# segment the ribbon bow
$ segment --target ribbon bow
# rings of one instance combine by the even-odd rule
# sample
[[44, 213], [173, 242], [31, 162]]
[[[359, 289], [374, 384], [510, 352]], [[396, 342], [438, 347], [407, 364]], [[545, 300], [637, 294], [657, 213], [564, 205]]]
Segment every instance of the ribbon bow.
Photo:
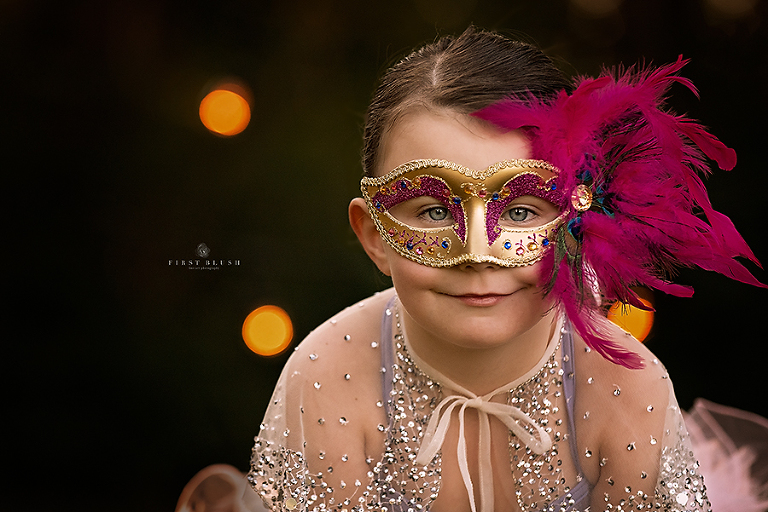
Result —
[[452, 420], [453, 411], [458, 407], [459, 433], [457, 447], [457, 458], [461, 475], [467, 491], [472, 512], [477, 512], [474, 496], [474, 489], [469, 470], [464, 429], [466, 409], [476, 409], [479, 417], [479, 430], [478, 459], [481, 512], [494, 512], [493, 474], [491, 452], [491, 439], [490, 416], [495, 417], [501, 421], [533, 452], [540, 455], [552, 449], [552, 439], [545, 429], [519, 408], [505, 403], [490, 402], [494, 396], [508, 392], [535, 375], [553, 355], [559, 346], [557, 340], [560, 333], [564, 332], [564, 317], [560, 316], [556, 322], [553, 336], [540, 360], [530, 371], [513, 382], [482, 396], [478, 396], [452, 381], [420, 358], [412, 348], [404, 331], [398, 322], [398, 330], [414, 363], [424, 372], [443, 385], [462, 394], [453, 394], [446, 397], [437, 405], [430, 418], [414, 463], [425, 466], [429, 464], [441, 449]]
[[[490, 478], [492, 483], [491, 443], [490, 416], [494, 416], [502, 422], [535, 453], [542, 454], [550, 449], [552, 445], [551, 438], [545, 430], [520, 409], [511, 405], [489, 401], [491, 397], [506, 389], [502, 388], [482, 397], [478, 397], [467, 390], [459, 389], [470, 396], [451, 395], [443, 399], [434, 410], [429, 422], [415, 461], [416, 464], [427, 465], [441, 448], [451, 423], [453, 410], [459, 407], [458, 417], [459, 421], [459, 437], [457, 451], [458, 462], [461, 474], [470, 499], [471, 512], [477, 512], [473, 497], [474, 493], [467, 460], [466, 441], [464, 435], [465, 414], [468, 408], [477, 409], [480, 421], [479, 449], [478, 453], [481, 507], [481, 511], [493, 511], [493, 487], [482, 484]], [[536, 431], [538, 438], [530, 433], [521, 423]]]

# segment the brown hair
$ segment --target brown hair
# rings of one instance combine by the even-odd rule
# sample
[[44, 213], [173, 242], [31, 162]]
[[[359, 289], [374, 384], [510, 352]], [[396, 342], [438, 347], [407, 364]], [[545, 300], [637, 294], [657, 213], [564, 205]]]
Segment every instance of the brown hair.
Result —
[[373, 175], [378, 157], [378, 151], [384, 134], [407, 109], [416, 104], [430, 107], [447, 108], [463, 114], [469, 114], [505, 97], [531, 94], [540, 98], [549, 98], [561, 90], [571, 88], [571, 83], [541, 50], [529, 44], [509, 39], [497, 33], [477, 30], [471, 26], [458, 37], [446, 36], [413, 52], [385, 72], [368, 109], [364, 129], [363, 165], [364, 175]]

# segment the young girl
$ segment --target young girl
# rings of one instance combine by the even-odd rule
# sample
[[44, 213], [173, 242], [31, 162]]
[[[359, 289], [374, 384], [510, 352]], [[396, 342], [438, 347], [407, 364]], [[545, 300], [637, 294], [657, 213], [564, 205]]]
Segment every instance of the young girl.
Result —
[[760, 286], [732, 256], [754, 257], [726, 217], [712, 210], [696, 171], [704, 171], [702, 151], [725, 169], [735, 165], [735, 154], [693, 122], [662, 111], [660, 101], [671, 82], [690, 83], [675, 75], [683, 61], [659, 70], [579, 81], [575, 89], [538, 49], [494, 34], [470, 29], [457, 38], [446, 37], [409, 55], [385, 74], [367, 114], [361, 196], [349, 204], [350, 222], [365, 251], [395, 286], [337, 314], [310, 334], [287, 362], [257, 437], [248, 480], [271, 510], [501, 511], [710, 510], [707, 497], [668, 376], [660, 362], [631, 336], [604, 319], [602, 306], [616, 300], [640, 304], [629, 286], [639, 284], [682, 295], [691, 292], [664, 279], [674, 265], [697, 265]]

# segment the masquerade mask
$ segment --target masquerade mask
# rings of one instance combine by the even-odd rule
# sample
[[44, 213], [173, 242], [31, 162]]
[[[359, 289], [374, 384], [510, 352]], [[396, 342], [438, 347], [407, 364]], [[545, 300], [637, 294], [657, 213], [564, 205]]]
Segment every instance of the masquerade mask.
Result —
[[525, 219], [526, 209], [514, 207], [513, 201], [522, 196], [533, 196], [547, 200], [563, 211], [564, 197], [558, 186], [558, 169], [546, 162], [538, 160], [512, 160], [499, 162], [482, 171], [473, 170], [445, 160], [415, 160], [399, 166], [384, 176], [362, 178], [361, 189], [371, 215], [383, 239], [402, 256], [427, 266], [443, 267], [466, 263], [491, 263], [506, 267], [529, 265], [541, 259], [563, 219], [563, 214], [544, 224]]

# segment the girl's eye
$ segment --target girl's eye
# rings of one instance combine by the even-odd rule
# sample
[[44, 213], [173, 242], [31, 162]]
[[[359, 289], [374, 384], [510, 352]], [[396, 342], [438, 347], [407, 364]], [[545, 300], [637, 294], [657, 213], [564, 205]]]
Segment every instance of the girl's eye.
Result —
[[527, 220], [531, 220], [535, 214], [530, 210], [526, 208], [520, 207], [514, 207], [506, 211], [505, 215], [509, 221], [510, 220], [514, 222], [523, 222]]
[[395, 205], [388, 210], [391, 215], [399, 221], [417, 228], [440, 228], [450, 226], [454, 221], [450, 208], [437, 199], [426, 195], [409, 199]]
[[446, 219], [450, 215], [448, 209], [444, 207], [435, 207], [431, 208], [422, 213], [428, 216], [430, 220], [435, 221], [442, 221]]

